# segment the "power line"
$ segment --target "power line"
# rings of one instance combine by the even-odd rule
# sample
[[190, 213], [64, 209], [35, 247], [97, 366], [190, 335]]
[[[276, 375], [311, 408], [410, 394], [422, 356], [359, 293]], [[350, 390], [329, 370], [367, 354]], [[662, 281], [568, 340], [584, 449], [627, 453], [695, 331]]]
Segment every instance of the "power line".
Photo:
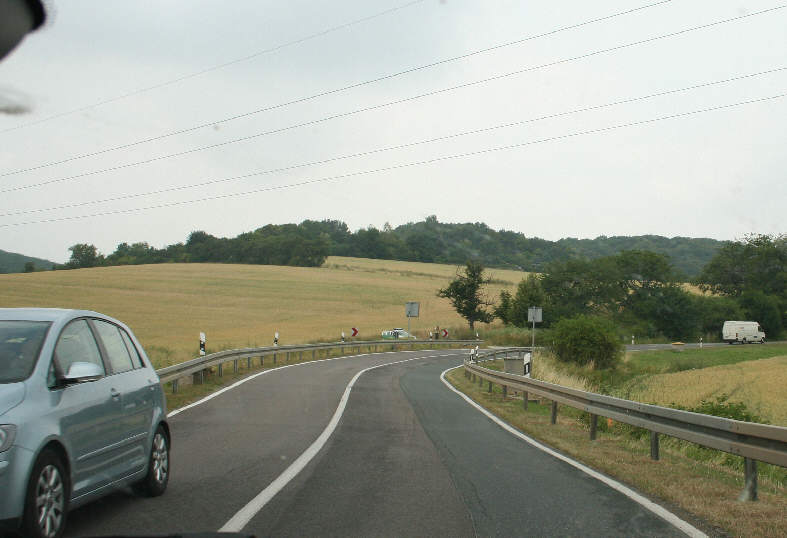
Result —
[[150, 86], [135, 90], [118, 96], [93, 103], [85, 106], [55, 114], [38, 120], [0, 130], [0, 134], [28, 127], [111, 103], [144, 93], [171, 85], [240, 63], [296, 45], [386, 15], [426, 1], [424, 0], [414, 0], [371, 15], [350, 21], [307, 36], [303, 37], [238, 58], [191, 73]]
[[728, 83], [787, 70], [787, 65], [764, 71], [747, 74], [725, 79], [701, 83], [676, 89], [667, 90], [636, 97], [622, 99], [607, 103], [570, 110], [518, 121], [505, 123], [476, 129], [458, 132], [438, 137], [344, 155], [272, 169], [252, 172], [240, 175], [204, 181], [202, 182], [170, 187], [142, 193], [125, 194], [103, 199], [79, 202], [46, 208], [19, 210], [0, 213], [0, 217], [5, 217], [59, 210], [156, 195], [240, 180], [256, 176], [272, 174], [354, 158], [448, 140], [470, 135], [483, 133], [505, 128], [509, 128], [535, 122], [582, 113], [674, 94]]
[[[735, 21], [787, 7], [783, 5], [758, 12], [722, 20], [673, 32], [588, 53], [493, 76], [478, 80], [424, 93], [409, 97], [358, 109], [280, 128], [233, 139], [222, 142], [194, 148], [178, 152], [115, 166], [52, 179], [37, 183], [17, 186], [0, 189], [0, 193], [14, 192], [72, 180], [103, 173], [111, 172], [216, 148], [241, 142], [302, 127], [308, 126], [412, 101], [448, 92], [494, 81], [529, 72], [575, 61], [669, 38]], [[4, 174], [9, 175], [28, 170], [23, 170]]]
[[787, 93], [770, 96], [655, 118], [561, 135], [515, 144], [438, 157], [424, 160], [324, 177], [305, 180], [298, 182], [282, 185], [265, 187], [241, 192], [223, 194], [206, 197], [127, 209], [106, 211], [97, 213], [14, 223], [0, 224], [0, 228], [58, 222], [131, 213], [223, 199], [233, 198], [277, 190], [281, 190], [334, 181], [360, 176], [420, 166], [525, 147], [543, 143], [608, 132], [619, 129], [650, 124], [661, 121], [686, 117], [694, 115], [773, 100], [785, 97]]
[[74, 156], [68, 158], [14, 171], [2, 173], [0, 178], [36, 170], [132, 147], [216, 125], [229, 122], [253, 115], [309, 101], [315, 99], [386, 80], [392, 79], [400, 76], [504, 48], [569, 30], [581, 27], [671, 2], [673, 0], [662, 0], [655, 3], [593, 19], [576, 24], [563, 27], [539, 34], [478, 50], [468, 53], [426, 64], [383, 76], [289, 101], [209, 122], [128, 143]]

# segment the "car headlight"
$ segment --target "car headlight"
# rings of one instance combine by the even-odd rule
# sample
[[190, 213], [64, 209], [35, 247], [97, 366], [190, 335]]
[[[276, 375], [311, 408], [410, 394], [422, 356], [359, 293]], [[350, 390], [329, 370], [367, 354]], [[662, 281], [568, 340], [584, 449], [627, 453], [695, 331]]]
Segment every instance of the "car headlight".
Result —
[[16, 430], [16, 426], [12, 425], [0, 425], [0, 453], [4, 452], [10, 448], [14, 442]]

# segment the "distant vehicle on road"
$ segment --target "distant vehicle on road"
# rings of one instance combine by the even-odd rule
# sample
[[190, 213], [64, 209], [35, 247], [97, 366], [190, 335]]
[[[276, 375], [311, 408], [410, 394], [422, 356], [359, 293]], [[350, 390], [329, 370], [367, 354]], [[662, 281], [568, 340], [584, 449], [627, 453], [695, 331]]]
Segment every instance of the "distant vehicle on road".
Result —
[[0, 493], [0, 534], [7, 528], [29, 538], [57, 538], [63, 534], [69, 510], [127, 485], [147, 496], [160, 496], [168, 485], [170, 436], [166, 418], [166, 402], [157, 374], [132, 331], [121, 322], [97, 312], [54, 309], [21, 309], [0, 309]]
[[381, 333], [383, 339], [415, 339], [417, 338], [401, 328], [395, 328], [388, 331], [384, 331]]
[[744, 344], [758, 342], [762, 344], [766, 342], [766, 336], [758, 322], [750, 321], [725, 321], [723, 325], [722, 332], [723, 341], [731, 344], [737, 342]]

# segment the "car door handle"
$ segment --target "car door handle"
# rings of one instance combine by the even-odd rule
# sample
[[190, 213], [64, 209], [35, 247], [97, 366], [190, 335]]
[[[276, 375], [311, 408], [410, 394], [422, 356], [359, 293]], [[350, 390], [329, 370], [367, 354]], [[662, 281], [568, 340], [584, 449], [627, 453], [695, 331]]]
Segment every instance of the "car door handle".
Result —
[[110, 391], [110, 394], [113, 399], [117, 399], [120, 398], [120, 394], [116, 389], [112, 388]]

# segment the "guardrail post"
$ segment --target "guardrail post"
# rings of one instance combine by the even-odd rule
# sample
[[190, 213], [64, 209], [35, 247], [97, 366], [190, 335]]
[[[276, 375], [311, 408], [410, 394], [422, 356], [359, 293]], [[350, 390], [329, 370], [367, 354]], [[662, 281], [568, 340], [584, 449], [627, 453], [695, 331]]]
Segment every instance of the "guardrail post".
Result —
[[299, 354], [299, 359], [297, 360], [302, 361], [303, 359], [303, 351], [300, 351]]
[[524, 410], [527, 410], [528, 408], [528, 393], [529, 392], [525, 391], [523, 393], [523, 406]]
[[590, 416], [590, 440], [596, 440], [597, 429], [598, 415], [592, 414]]
[[273, 355], [273, 364], [275, 365], [277, 362], [277, 355], [275, 352]]
[[652, 460], [657, 461], [659, 460], [659, 436], [658, 432], [650, 431], [650, 456]]
[[178, 387], [178, 380], [176, 379], [175, 378], [172, 382], [172, 392], [173, 394], [177, 393]]
[[223, 376], [223, 363], [219, 363], [218, 366], [218, 376], [221, 377]]
[[252, 358], [250, 357], [248, 358], [247, 359], [247, 369], [251, 369], [252, 365]]
[[199, 384], [204, 384], [204, 374], [205, 370], [204, 369], [199, 371]]
[[315, 360], [316, 356], [316, 350], [312, 350], [312, 360]]
[[740, 501], [757, 501], [757, 461], [750, 458], [744, 458], [744, 476], [745, 482], [744, 489], [741, 493], [738, 499]]
[[481, 387], [483, 384], [483, 379], [479, 374], [478, 376], [479, 386]]
[[556, 401], [552, 401], [551, 412], [551, 417], [550, 422], [552, 425], [556, 424], [557, 417], [558, 405]]
[[506, 398], [507, 396], [507, 386], [503, 384], [502, 389], [503, 398]]
[[233, 373], [236, 374], [238, 373], [238, 361], [237, 359], [233, 361], [234, 364], [233, 369]]
[[488, 384], [488, 392], [491, 393], [493, 385], [492, 386], [492, 381], [489, 381]]
[[290, 360], [290, 352], [287, 352], [286, 355], [286, 362], [289, 362]]

